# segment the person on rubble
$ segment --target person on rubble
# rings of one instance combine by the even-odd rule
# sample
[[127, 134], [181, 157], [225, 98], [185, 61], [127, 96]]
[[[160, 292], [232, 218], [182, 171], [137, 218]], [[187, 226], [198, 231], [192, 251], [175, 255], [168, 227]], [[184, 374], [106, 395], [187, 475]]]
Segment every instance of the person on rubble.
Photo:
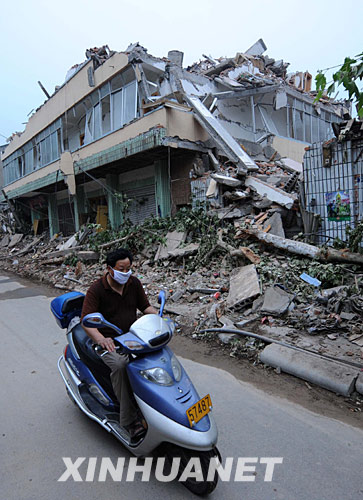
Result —
[[[106, 272], [104, 276], [92, 284], [88, 290], [83, 305], [81, 319], [89, 313], [99, 312], [110, 322], [117, 326], [124, 332], [128, 332], [130, 327], [136, 320], [137, 308], [144, 314], [157, 314], [157, 310], [151, 306], [141, 283], [132, 273], [131, 268], [133, 260], [132, 254], [126, 249], [121, 248], [106, 255]], [[128, 431], [131, 439], [142, 433], [144, 428], [138, 415], [136, 403], [133, 396], [127, 374], [126, 367], [128, 360], [128, 355], [116, 353], [113, 337], [118, 336], [114, 330], [103, 328], [102, 329], [83, 327], [88, 336], [97, 344], [107, 351], [100, 359], [111, 369], [110, 377], [114, 392], [120, 404], [120, 425]]]

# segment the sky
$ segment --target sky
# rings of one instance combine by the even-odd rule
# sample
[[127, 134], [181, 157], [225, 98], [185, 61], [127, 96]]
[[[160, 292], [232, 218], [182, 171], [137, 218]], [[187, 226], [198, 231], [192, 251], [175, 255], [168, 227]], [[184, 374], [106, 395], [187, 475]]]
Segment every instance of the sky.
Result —
[[291, 63], [288, 72], [309, 70], [314, 78], [317, 71], [338, 65], [348, 56], [353, 57], [363, 51], [363, 36], [362, 32], [363, 4], [362, 0], [253, 0], [249, 2], [241, 0], [181, 0], [136, 1], [64, 0], [55, 3], [48, 0], [19, 0], [2, 3], [1, 12], [0, 41], [2, 45], [0, 79], [0, 144], [6, 143], [6, 138], [16, 131], [23, 131], [29, 115], [45, 101], [45, 96], [37, 83], [39, 79], [49, 93], [53, 93], [55, 86], [63, 83], [68, 70], [72, 65], [85, 61], [85, 49], [106, 44], [113, 50], [124, 51], [130, 43], [137, 42], [147, 48], [150, 54], [160, 57], [167, 56], [168, 51], [174, 49], [184, 51], [184, 67], [199, 60], [204, 53], [216, 58], [223, 56], [233, 57], [236, 53], [246, 51], [259, 37], [263, 39], [267, 47], [265, 55]]

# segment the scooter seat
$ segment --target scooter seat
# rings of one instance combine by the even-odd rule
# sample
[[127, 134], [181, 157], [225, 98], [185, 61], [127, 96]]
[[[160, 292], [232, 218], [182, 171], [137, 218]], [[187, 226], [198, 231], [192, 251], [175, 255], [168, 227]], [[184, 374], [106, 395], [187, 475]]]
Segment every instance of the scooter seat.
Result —
[[81, 359], [90, 370], [101, 385], [114, 401], [117, 407], [118, 403], [116, 397], [115, 397], [110, 379], [110, 369], [97, 354], [92, 347], [93, 343], [86, 333], [81, 324], [77, 324], [72, 330], [74, 344]]
[[93, 342], [91, 338], [87, 335], [81, 324], [77, 324], [72, 330], [73, 335], [73, 339], [75, 343], [86, 357], [89, 360], [101, 366], [105, 366], [101, 359], [95, 352], [92, 346]]

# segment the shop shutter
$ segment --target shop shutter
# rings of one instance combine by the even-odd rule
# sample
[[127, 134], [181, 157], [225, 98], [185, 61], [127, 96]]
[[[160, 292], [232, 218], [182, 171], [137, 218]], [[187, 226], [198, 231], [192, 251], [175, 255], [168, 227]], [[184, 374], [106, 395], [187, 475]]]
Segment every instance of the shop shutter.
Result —
[[156, 216], [157, 213], [156, 208], [155, 189], [155, 185], [151, 183], [151, 185], [124, 191], [123, 192], [127, 197], [130, 201], [130, 205], [129, 209], [127, 213], [127, 217], [135, 224], [139, 224], [152, 215]]

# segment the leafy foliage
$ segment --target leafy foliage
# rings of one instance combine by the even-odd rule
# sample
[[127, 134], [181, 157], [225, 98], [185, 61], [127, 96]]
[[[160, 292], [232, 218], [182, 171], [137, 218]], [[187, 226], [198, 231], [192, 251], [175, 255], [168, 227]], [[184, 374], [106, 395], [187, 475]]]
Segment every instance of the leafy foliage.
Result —
[[284, 266], [278, 265], [272, 261], [270, 256], [266, 257], [262, 256], [260, 264], [257, 265], [257, 269], [261, 278], [263, 285], [271, 285], [276, 283], [284, 285], [290, 292], [294, 292], [302, 299], [309, 299], [314, 293], [314, 287], [301, 280], [299, 276], [304, 272], [318, 279], [322, 282], [322, 288], [328, 288], [344, 284], [345, 282], [346, 274], [344, 270], [344, 266], [336, 264], [328, 263], [327, 264], [306, 258], [294, 258], [284, 257]]
[[199, 264], [208, 253], [215, 245], [217, 238], [216, 226], [218, 225], [218, 218], [214, 215], [209, 215], [204, 205], [200, 204], [194, 210], [188, 207], [182, 208], [173, 216], [163, 218], [151, 217], [146, 219], [142, 224], [138, 225], [133, 224], [129, 219], [125, 219], [121, 226], [118, 230], [114, 230], [108, 229], [98, 232], [98, 225], [92, 224], [87, 227], [93, 231], [88, 238], [88, 248], [95, 251], [100, 251], [100, 245], [116, 240], [122, 240], [118, 245], [128, 247], [132, 252], [136, 253], [155, 244], [164, 243], [166, 233], [174, 230], [187, 232], [189, 241], [199, 242], [200, 246], [197, 256], [193, 258], [193, 266]]
[[359, 253], [363, 253], [363, 220], [357, 223], [355, 229], [351, 228], [351, 226], [347, 225], [346, 230], [347, 241], [343, 241], [337, 237], [334, 240], [333, 244], [334, 248], [341, 249], [348, 248], [352, 252]]
[[358, 253], [363, 253], [363, 221], [358, 222], [358, 223], [354, 229], [353, 229], [349, 226], [347, 226], [346, 231], [346, 233], [348, 237], [348, 247], [350, 251]]
[[346, 57], [343, 64], [338, 71], [333, 74], [332, 78], [334, 79], [329, 84], [323, 71], [319, 71], [315, 78], [316, 84], [316, 88], [318, 92], [315, 101], [317, 101], [322, 97], [325, 90], [329, 97], [335, 92], [336, 88], [342, 85], [348, 93], [349, 99], [356, 103], [358, 116], [362, 118], [363, 116], [363, 91], [358, 87], [357, 82], [363, 80], [363, 51], [354, 58]]

